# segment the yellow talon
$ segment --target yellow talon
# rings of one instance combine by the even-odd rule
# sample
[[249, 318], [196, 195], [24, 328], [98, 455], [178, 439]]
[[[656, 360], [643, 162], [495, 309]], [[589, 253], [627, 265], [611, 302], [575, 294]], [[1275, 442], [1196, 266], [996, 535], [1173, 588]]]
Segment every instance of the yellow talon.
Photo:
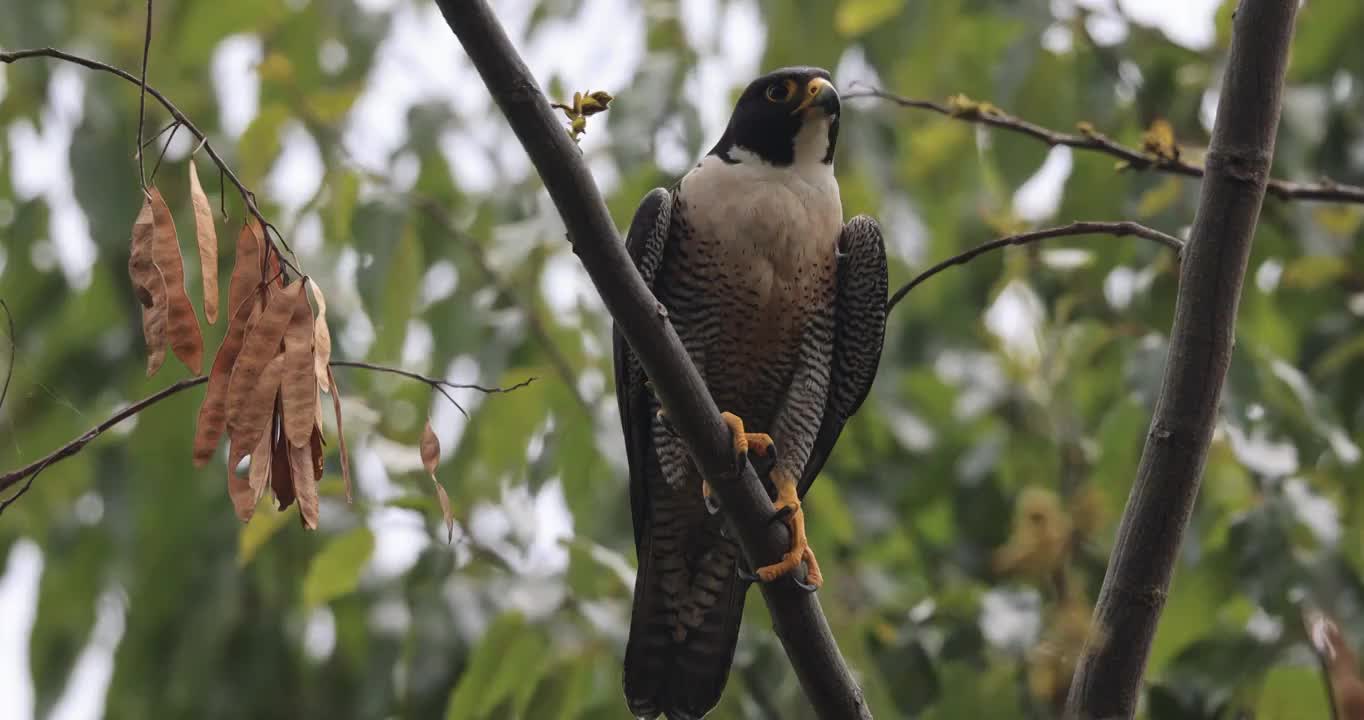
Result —
[[734, 449], [737, 456], [745, 455], [751, 450], [758, 456], [763, 457], [767, 456], [774, 446], [772, 438], [767, 433], [746, 433], [742, 419], [730, 412], [721, 412], [721, 418], [730, 429], [734, 440]]
[[817, 588], [822, 585], [822, 575], [813, 551], [809, 544], [806, 536], [803, 512], [800, 501], [797, 495], [795, 478], [788, 470], [779, 467], [772, 470], [771, 478], [779, 493], [773, 507], [778, 511], [788, 508], [792, 510], [785, 520], [791, 532], [791, 547], [779, 562], [758, 568], [757, 575], [764, 582], [770, 582], [795, 570], [804, 561], [807, 565], [807, 583]]

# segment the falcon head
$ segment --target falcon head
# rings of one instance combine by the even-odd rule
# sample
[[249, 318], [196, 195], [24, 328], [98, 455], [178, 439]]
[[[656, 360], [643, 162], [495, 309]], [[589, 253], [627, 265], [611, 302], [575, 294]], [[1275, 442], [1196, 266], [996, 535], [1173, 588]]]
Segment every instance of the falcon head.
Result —
[[752, 81], [738, 99], [725, 133], [710, 153], [731, 164], [746, 161], [745, 153], [769, 165], [779, 167], [813, 164], [832, 165], [839, 125], [840, 99], [827, 70], [814, 67], [788, 67], [771, 72]]

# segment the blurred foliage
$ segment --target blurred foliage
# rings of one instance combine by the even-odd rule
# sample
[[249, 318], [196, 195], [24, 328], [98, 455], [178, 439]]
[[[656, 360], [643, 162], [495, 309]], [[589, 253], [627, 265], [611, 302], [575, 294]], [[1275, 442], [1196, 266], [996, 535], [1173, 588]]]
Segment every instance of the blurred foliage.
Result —
[[[338, 371], [359, 486], [356, 504], [345, 506], [332, 442], [319, 532], [300, 530], [295, 512], [262, 511], [244, 528], [233, 517], [221, 469], [193, 470], [189, 450], [201, 390], [180, 394], [48, 471], [0, 521], [0, 547], [12, 566], [31, 542], [43, 555], [28, 654], [36, 714], [46, 717], [62, 697], [103, 693], [107, 717], [624, 718], [618, 678], [633, 577], [633, 550], [609, 353], [609, 325], [523, 155], [432, 5], [409, 0], [158, 2], [150, 80], [208, 132], [327, 291], [337, 357], [390, 363], [463, 382], [538, 381], [510, 395], [458, 394], [468, 420], [423, 385], [353, 370]], [[1055, 718], [1136, 465], [1160, 374], [1176, 288], [1176, 262], [1165, 250], [1139, 240], [1096, 237], [996, 252], [925, 283], [894, 312], [877, 385], [808, 498], [809, 531], [826, 573], [821, 603], [879, 718]], [[1101, 3], [946, 0], [658, 1], [498, 0], [513, 35], [558, 101], [599, 86], [617, 98], [581, 141], [621, 227], [647, 189], [669, 182], [707, 148], [734, 92], [761, 69], [797, 63], [836, 67], [835, 78], [940, 101], [959, 92], [1060, 131], [1082, 121], [1131, 146], [1160, 118], [1190, 158], [1205, 144], [1234, 3], [1222, 3], [1207, 47], [1187, 47]], [[1270, 200], [1263, 207], [1217, 434], [1150, 662], [1142, 713], [1153, 720], [1325, 717], [1326, 689], [1297, 619], [1304, 601], [1330, 610], [1356, 645], [1364, 634], [1364, 491], [1357, 482], [1364, 431], [1364, 208]], [[10, 395], [0, 414], [0, 470], [27, 463], [185, 371], [175, 362], [147, 381], [135, 302], [126, 275], [128, 234], [139, 203], [133, 155], [138, 93], [118, 78], [37, 58], [2, 68], [0, 113], [0, 292], [16, 315], [19, 351]], [[1055, 207], [1019, 202], [1049, 150], [1027, 138], [865, 100], [848, 103], [838, 163], [846, 213], [876, 213], [890, 233], [893, 282], [1009, 228], [1080, 219], [1134, 219], [1174, 233], [1191, 224], [1199, 185], [1186, 179], [1116, 170], [1111, 157], [1073, 152]], [[1364, 6], [1356, 0], [1311, 0], [1301, 12], [1274, 172], [1278, 177], [1364, 182]], [[132, 69], [140, 63], [143, 3], [130, 0], [0, 1], [0, 46], [56, 45]], [[809, 717], [761, 602], [750, 601], [732, 680], [715, 718]], [[446, 450], [438, 477], [450, 490], [458, 526], [450, 546], [417, 454], [418, 437], [429, 414]], [[156, 176], [178, 218], [189, 221], [183, 132]], [[108, 688], [72, 671], [87, 646], [113, 653]], [[219, 234], [234, 238], [243, 209], [229, 194]], [[423, 198], [447, 210], [459, 234], [416, 209]], [[392, 104], [397, 127], [365, 123]], [[246, 92], [221, 92], [232, 73], [248, 79]], [[210, 350], [220, 341], [223, 323], [205, 330]], [[166, 117], [149, 102], [149, 133]], [[121, 619], [110, 639], [106, 605]], [[727, 96], [698, 90], [721, 81]]]

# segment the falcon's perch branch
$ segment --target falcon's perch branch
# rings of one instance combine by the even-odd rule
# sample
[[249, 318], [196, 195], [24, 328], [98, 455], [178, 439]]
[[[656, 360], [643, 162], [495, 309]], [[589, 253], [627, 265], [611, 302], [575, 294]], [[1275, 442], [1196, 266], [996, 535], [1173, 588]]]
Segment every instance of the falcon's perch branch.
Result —
[[1180, 280], [1163, 381], [1137, 473], [1120, 526], [1094, 614], [1095, 628], [1079, 660], [1069, 694], [1065, 717], [1077, 720], [1131, 718], [1136, 708], [1150, 646], [1165, 600], [1182, 536], [1195, 503], [1233, 347], [1236, 314], [1256, 224], [1268, 182], [1297, 0], [1241, 0], [1234, 22], [1232, 41], [1194, 226], [1182, 257]]
[[[769, 521], [773, 505], [748, 462], [742, 462], [737, 474], [730, 435], [707, 389], [666, 316], [630, 260], [604, 202], [581, 156], [485, 0], [436, 0], [438, 5], [537, 169], [566, 226], [573, 247], [619, 328], [641, 361], [671, 421], [688, 446], [698, 467], [722, 502], [723, 508], [752, 568], [776, 562], [790, 546], [786, 525]], [[777, 632], [814, 711], [824, 718], [870, 718], [870, 712], [834, 641], [815, 594], [800, 590], [790, 578], [761, 586]]]
[[[1204, 177], [1205, 168], [1179, 158], [1163, 158], [1117, 142], [1097, 131], [1071, 133], [1055, 131], [986, 105], [962, 109], [947, 103], [905, 97], [877, 88], [865, 87], [843, 94], [844, 99], [873, 97], [893, 103], [901, 107], [926, 110], [960, 120], [1026, 135], [1052, 147], [1061, 146], [1106, 154], [1123, 161], [1135, 170], [1150, 170], [1196, 178]], [[1281, 199], [1364, 204], [1364, 186], [1345, 184], [1326, 179], [1316, 183], [1297, 182], [1278, 179], [1268, 179], [1266, 192]]]

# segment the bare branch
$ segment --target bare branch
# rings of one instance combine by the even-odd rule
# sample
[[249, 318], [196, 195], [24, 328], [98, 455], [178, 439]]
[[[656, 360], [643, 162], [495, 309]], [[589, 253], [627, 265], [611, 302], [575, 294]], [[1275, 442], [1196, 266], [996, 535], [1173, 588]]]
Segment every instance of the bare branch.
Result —
[[458, 389], [472, 389], [486, 394], [507, 393], [524, 387], [535, 381], [536, 377], [530, 377], [512, 386], [506, 387], [492, 387], [475, 384], [461, 384], [442, 379], [434, 378], [415, 372], [365, 362], [353, 361], [331, 361], [330, 366], [364, 369], [397, 375], [425, 383], [445, 396], [466, 418], [468, 412], [446, 391]]
[[[749, 463], [741, 457], [737, 468], [730, 434], [710, 394], [670, 322], [630, 260], [597, 187], [582, 158], [485, 0], [436, 0], [439, 6], [539, 173], [567, 228], [569, 239], [619, 329], [640, 360], [673, 426], [688, 446], [697, 468], [716, 494], [751, 567], [775, 563], [789, 547], [790, 538], [785, 523], [772, 523], [772, 502]], [[814, 712], [825, 718], [870, 718], [870, 713], [859, 687], [841, 656], [815, 594], [802, 591], [791, 577], [760, 585], [778, 635]]]
[[1150, 646], [1167, 595], [1177, 554], [1196, 499], [1218, 412], [1221, 390], [1230, 364], [1241, 290], [1268, 178], [1280, 114], [1285, 70], [1298, 2], [1292, 0], [1242, 0], [1236, 15], [1220, 105], [1207, 158], [1207, 171], [1193, 228], [1182, 258], [1178, 293], [1163, 381], [1138, 468], [1094, 612], [1095, 629], [1078, 660], [1064, 717], [1075, 720], [1131, 718], [1136, 709]]
[[139, 98], [139, 111], [137, 127], [137, 146], [136, 156], [138, 164], [140, 183], [143, 190], [147, 191], [147, 181], [143, 156], [143, 150], [145, 146], [143, 142], [143, 132], [145, 117], [146, 79], [152, 30], [153, 0], [147, 0], [146, 19], [141, 69], [141, 73], [138, 83], [140, 87]]
[[[16, 470], [0, 475], [0, 492], [7, 490], [26, 478], [30, 481], [14, 496], [0, 503], [0, 513], [27, 490], [33, 479], [47, 467], [80, 451], [89, 443], [111, 428], [157, 403], [181, 392], [208, 382], [208, 376], [197, 376], [182, 380], [125, 407], [83, 434], [36, 461]], [[527, 385], [534, 381], [533, 377], [509, 387], [490, 387], [473, 384], [461, 384], [391, 367], [369, 363], [348, 361], [331, 361], [330, 366], [356, 368], [399, 375], [425, 383], [440, 391], [459, 409], [463, 410], [446, 389], [470, 389], [489, 394], [511, 392]], [[0, 307], [5, 304], [0, 299]]]
[[[258, 220], [266, 231], [266, 237], [284, 265], [301, 277], [305, 274], [289, 261], [274, 245], [274, 240], [270, 238], [269, 231], [273, 230], [282, 245], [289, 248], [273, 224], [268, 221], [257, 206], [254, 193], [246, 187], [215, 149], [201, 130], [162, 93], [141, 81], [138, 77], [118, 67], [53, 48], [26, 49], [0, 53], [0, 62], [11, 64], [20, 60], [38, 57], [54, 58], [92, 69], [110, 73], [138, 86], [148, 95], [156, 99], [177, 122], [182, 125], [197, 139], [224, 176], [236, 187], [249, 213]], [[139, 142], [139, 162], [141, 162], [141, 142]]]
[[0, 309], [4, 310], [7, 320], [10, 349], [10, 356], [4, 383], [0, 390], [0, 409], [2, 409], [10, 386], [17, 357], [17, 338], [13, 316], [5, 300], [0, 299]]
[[[1022, 134], [1053, 147], [1060, 146], [1106, 154], [1125, 162], [1131, 169], [1155, 171], [1195, 178], [1204, 177], [1205, 168], [1177, 157], [1163, 157], [1121, 144], [1085, 125], [1076, 133], [1058, 132], [1017, 117], [985, 103], [955, 104], [910, 98], [864, 85], [845, 94], [845, 98], [871, 97], [889, 101], [901, 107], [926, 110], [956, 119]], [[1315, 183], [1296, 182], [1279, 179], [1268, 179], [1266, 192], [1280, 199], [1364, 204], [1364, 186], [1349, 185], [1328, 179]]]
[[1064, 226], [1053, 227], [1009, 236], [985, 243], [942, 261], [922, 272], [895, 292], [889, 299], [888, 310], [892, 309], [912, 290], [926, 280], [951, 266], [964, 264], [985, 253], [1008, 246], [1024, 245], [1055, 237], [1104, 234], [1117, 237], [1135, 236], [1154, 241], [1180, 253], [1185, 245], [1182, 241], [1172, 236], [1132, 221], [1107, 222], [1077, 221]]

